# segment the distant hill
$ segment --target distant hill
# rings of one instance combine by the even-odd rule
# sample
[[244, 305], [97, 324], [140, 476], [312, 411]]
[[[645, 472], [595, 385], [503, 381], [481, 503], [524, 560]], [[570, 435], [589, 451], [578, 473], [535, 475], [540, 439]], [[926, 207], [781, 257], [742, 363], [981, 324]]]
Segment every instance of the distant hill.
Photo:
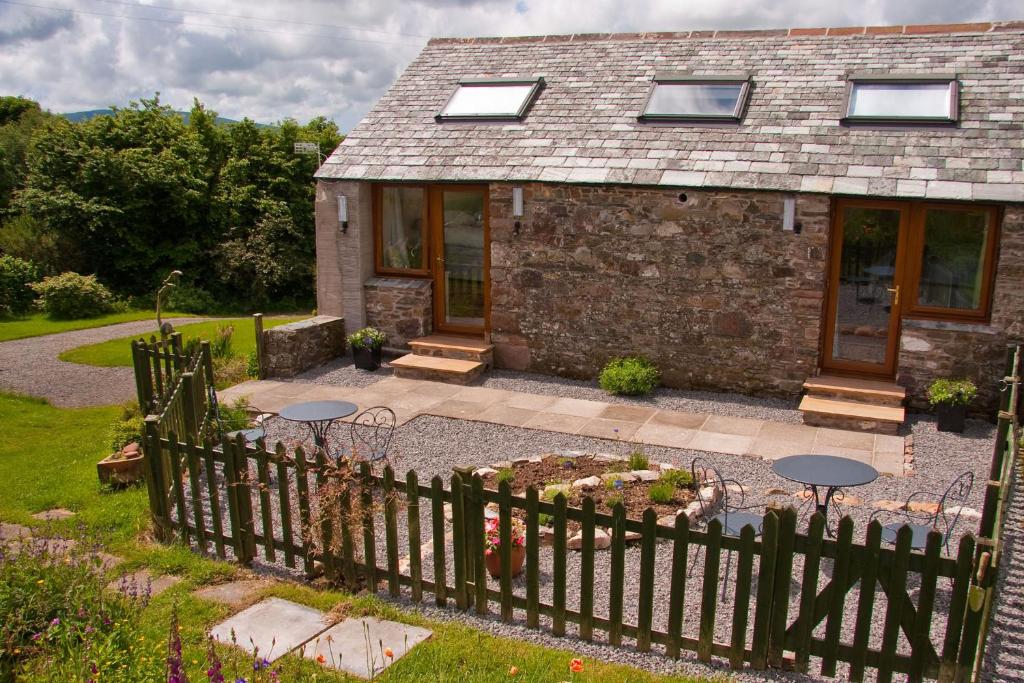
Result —
[[[113, 110], [108, 108], [104, 109], [96, 109], [60, 114], [65, 118], [73, 122], [80, 122], [88, 120], [98, 116], [108, 116], [113, 114]], [[218, 116], [216, 120], [216, 124], [235, 124], [240, 122], [236, 120]], [[190, 120], [190, 112], [186, 111], [175, 111], [187, 125]], [[272, 127], [268, 124], [256, 123], [257, 127]]]

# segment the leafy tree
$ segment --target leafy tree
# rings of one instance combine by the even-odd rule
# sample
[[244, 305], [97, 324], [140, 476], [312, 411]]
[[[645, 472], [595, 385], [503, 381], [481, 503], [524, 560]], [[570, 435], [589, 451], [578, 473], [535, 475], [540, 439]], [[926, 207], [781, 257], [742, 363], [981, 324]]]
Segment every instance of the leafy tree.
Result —
[[5, 96], [0, 98], [0, 215], [8, 208], [13, 194], [24, 185], [26, 172], [25, 161], [33, 131], [48, 115], [43, 113], [37, 103], [26, 98]]

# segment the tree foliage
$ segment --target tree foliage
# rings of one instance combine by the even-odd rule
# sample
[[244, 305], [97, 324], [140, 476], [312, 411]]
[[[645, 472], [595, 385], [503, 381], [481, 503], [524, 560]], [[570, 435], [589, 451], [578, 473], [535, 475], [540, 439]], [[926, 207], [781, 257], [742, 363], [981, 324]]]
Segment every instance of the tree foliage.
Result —
[[294, 141], [313, 141], [329, 152], [341, 141], [336, 125], [320, 117], [303, 126], [289, 119], [273, 127], [260, 126], [249, 120], [227, 125], [216, 124], [216, 114], [195, 100], [188, 123], [156, 97], [77, 124], [52, 116], [35, 127], [25, 165], [27, 175], [12, 204], [14, 210], [32, 218], [39, 233], [53, 236], [65, 258], [60, 268], [91, 273], [117, 293], [132, 296], [149, 296], [170, 269], [184, 270], [186, 284], [208, 291], [216, 300], [240, 307], [261, 306], [291, 298], [295, 304], [309, 302], [313, 291], [314, 235], [313, 208], [315, 159], [293, 154]]

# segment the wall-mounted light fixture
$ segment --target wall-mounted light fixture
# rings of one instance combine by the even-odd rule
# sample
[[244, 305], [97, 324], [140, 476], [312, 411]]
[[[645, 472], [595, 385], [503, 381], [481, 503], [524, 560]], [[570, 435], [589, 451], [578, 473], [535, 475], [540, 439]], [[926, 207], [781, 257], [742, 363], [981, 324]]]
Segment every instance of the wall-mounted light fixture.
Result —
[[338, 195], [337, 200], [338, 218], [342, 234], [347, 234], [348, 226], [347, 196], [342, 195]]
[[514, 234], [518, 235], [521, 227], [521, 223], [519, 219], [523, 218], [524, 210], [524, 193], [522, 187], [512, 187], [512, 216], [517, 219], [514, 224]]
[[801, 230], [801, 225], [795, 221], [795, 206], [796, 198], [793, 196], [785, 196], [783, 200], [783, 230], [799, 234]]

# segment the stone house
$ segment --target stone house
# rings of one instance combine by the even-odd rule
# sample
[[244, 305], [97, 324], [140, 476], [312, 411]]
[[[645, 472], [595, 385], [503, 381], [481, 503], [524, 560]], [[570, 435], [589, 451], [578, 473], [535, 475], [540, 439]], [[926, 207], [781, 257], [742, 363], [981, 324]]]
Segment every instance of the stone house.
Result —
[[[926, 385], [936, 376], [969, 376], [980, 384], [982, 409], [991, 410], [1007, 343], [1024, 336], [1024, 21], [984, 24], [433, 39], [317, 172], [317, 285], [319, 313], [344, 316], [350, 330], [368, 323], [386, 331], [393, 346], [439, 356], [501, 367], [592, 379], [610, 357], [641, 353], [657, 363], [668, 386], [794, 398], [808, 387], [804, 413], [824, 419], [832, 412], [870, 427], [903, 421], [902, 401], [922, 407]], [[424, 359], [412, 357], [404, 371], [432, 370]], [[434, 374], [470, 372], [451, 363]]]

